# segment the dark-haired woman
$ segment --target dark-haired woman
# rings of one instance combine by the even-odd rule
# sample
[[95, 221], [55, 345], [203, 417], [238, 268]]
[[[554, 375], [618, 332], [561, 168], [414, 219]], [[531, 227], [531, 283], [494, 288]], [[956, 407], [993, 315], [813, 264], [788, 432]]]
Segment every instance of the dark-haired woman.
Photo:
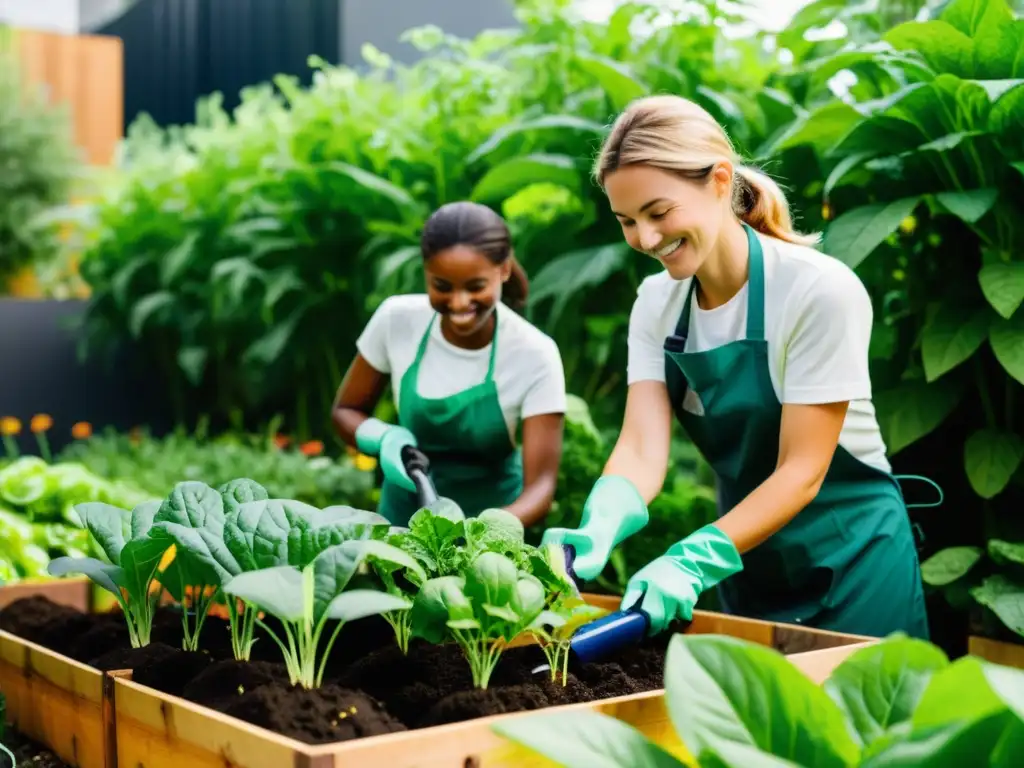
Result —
[[[367, 455], [377, 456], [384, 476], [379, 511], [395, 525], [404, 526], [419, 506], [414, 487], [403, 466], [400, 453], [407, 444], [418, 447], [430, 458], [432, 478], [439, 495], [454, 500], [470, 517], [488, 508], [503, 508], [516, 515], [526, 527], [544, 519], [556, 488], [566, 401], [563, 365], [555, 342], [517, 313], [524, 307], [528, 291], [527, 276], [514, 258], [509, 230], [503, 219], [488, 207], [465, 201], [441, 206], [426, 223], [421, 240], [427, 293], [389, 297], [380, 305], [357, 342], [358, 352], [340, 387], [333, 408], [333, 422], [340, 437]], [[397, 426], [370, 416], [390, 379], [398, 413]], [[521, 447], [515, 442], [521, 424]]]

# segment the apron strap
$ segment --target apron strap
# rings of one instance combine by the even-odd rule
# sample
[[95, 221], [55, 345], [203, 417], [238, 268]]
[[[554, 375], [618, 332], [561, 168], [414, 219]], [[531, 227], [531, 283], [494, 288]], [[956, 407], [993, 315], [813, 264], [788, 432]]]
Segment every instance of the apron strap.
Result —
[[[931, 503], [922, 503], [912, 504], [904, 502], [907, 509], [920, 508], [933, 508], [942, 505], [944, 498], [944, 494], [940, 486], [930, 479], [922, 476], [914, 475], [893, 475], [898, 485], [903, 480], [917, 480], [928, 484], [934, 488], [938, 494], [938, 500]], [[924, 544], [926, 539], [923, 529], [919, 523], [911, 521], [911, 527], [917, 538], [917, 547], [919, 551]]]
[[[765, 335], [765, 280], [763, 250], [755, 231], [748, 224], [742, 223], [747, 236], [749, 259], [748, 274], [748, 298], [746, 336], [748, 340], [764, 341]], [[696, 276], [691, 281], [683, 309], [677, 321], [674, 333], [675, 340], [672, 345], [674, 351], [683, 352], [688, 335], [692, 301], [697, 282]]]
[[491, 343], [491, 349], [489, 359], [489, 365], [485, 382], [492, 381], [495, 368], [496, 355], [499, 323], [499, 309], [496, 305], [494, 312], [494, 330]]
[[765, 335], [765, 280], [763, 251], [760, 241], [752, 227], [744, 222], [743, 226], [746, 230], [749, 254], [748, 277], [748, 299], [746, 336], [748, 340], [764, 341]]
[[[496, 355], [499, 320], [497, 306], [495, 309], [495, 325], [490, 350], [488, 370], [486, 375], [485, 382], [492, 380], [496, 364]], [[417, 366], [422, 361], [428, 342], [433, 323], [438, 316], [436, 311], [432, 316], [424, 333], [421, 339], [413, 362], [410, 367]]]

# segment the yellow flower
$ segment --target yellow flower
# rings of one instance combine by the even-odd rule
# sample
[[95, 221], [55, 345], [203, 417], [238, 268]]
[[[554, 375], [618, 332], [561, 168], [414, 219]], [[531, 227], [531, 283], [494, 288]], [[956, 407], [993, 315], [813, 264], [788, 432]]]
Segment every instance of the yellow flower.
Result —
[[372, 471], [375, 469], [377, 462], [374, 458], [361, 453], [358, 453], [355, 458], [354, 463], [357, 468], [362, 471]]
[[900, 230], [905, 234], [911, 234], [915, 231], [917, 224], [916, 216], [909, 215], [902, 220], [899, 226]]
[[0, 434], [7, 436], [15, 436], [20, 434], [22, 427], [21, 423], [16, 417], [6, 417], [0, 418]]
[[828, 221], [832, 218], [832, 209], [830, 204], [827, 201], [822, 204], [822, 216], [823, 220]]
[[52, 428], [53, 424], [53, 420], [52, 417], [46, 414], [38, 414], [33, 416], [30, 422], [30, 430], [34, 433], [40, 433], [45, 432]]

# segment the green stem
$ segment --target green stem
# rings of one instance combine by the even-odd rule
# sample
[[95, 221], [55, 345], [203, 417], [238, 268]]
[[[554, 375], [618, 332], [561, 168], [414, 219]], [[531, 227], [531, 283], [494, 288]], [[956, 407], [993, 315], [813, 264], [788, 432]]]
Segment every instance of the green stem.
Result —
[[324, 652], [321, 658], [319, 669], [315, 681], [315, 685], [318, 689], [322, 685], [322, 681], [328, 657], [331, 649], [340, 631], [344, 625], [344, 622], [338, 621], [337, 625], [328, 642], [324, 649]]
[[13, 460], [19, 458], [19, 451], [16, 442], [12, 436], [4, 434], [3, 437], [3, 441], [7, 458]]
[[988, 427], [993, 429], [997, 427], [997, 420], [993, 402], [989, 391], [987, 379], [980, 356], [976, 355], [973, 360], [976, 382], [986, 419]]
[[404, 656], [408, 654], [408, 648], [411, 637], [411, 619], [410, 612], [406, 610], [400, 611], [393, 611], [383, 614], [383, 617], [394, 630], [397, 644]]
[[52, 457], [49, 446], [47, 437], [46, 437], [45, 433], [39, 432], [36, 436], [42, 458], [48, 463], [52, 463]]

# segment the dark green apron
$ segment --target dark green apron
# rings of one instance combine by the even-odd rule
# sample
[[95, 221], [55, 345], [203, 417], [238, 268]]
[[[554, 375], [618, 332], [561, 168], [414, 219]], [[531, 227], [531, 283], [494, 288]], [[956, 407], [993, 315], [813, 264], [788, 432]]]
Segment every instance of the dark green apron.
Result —
[[[522, 493], [523, 481], [521, 453], [513, 444], [500, 404], [493, 376], [497, 351], [499, 320], [496, 308], [494, 336], [492, 340], [488, 370], [483, 382], [453, 395], [434, 399], [421, 397], [416, 390], [420, 368], [437, 315], [433, 315], [421, 340], [414, 360], [402, 377], [398, 409], [399, 423], [415, 435], [419, 448], [430, 459], [432, 479], [438, 495], [455, 501], [467, 516], [474, 516], [489, 508], [508, 506]], [[395, 526], [406, 526], [409, 519], [420, 507], [416, 494], [385, 481], [382, 486], [378, 511]]]
[[[782, 529], [743, 556], [745, 570], [724, 580], [718, 588], [725, 611], [776, 622], [800, 623], [824, 629], [880, 637], [897, 630], [927, 640], [929, 633], [918, 556], [904, 498], [896, 477], [863, 463], [839, 445], [817, 498]], [[782, 410], [770, 378], [764, 318], [765, 285], [762, 246], [751, 228], [745, 225], [749, 248], [749, 287], [746, 338], [704, 352], [684, 353], [696, 279], [692, 283], [674, 334], [665, 341], [667, 386], [676, 416], [717, 475], [719, 516], [731, 510], [773, 473], [777, 462]]]

